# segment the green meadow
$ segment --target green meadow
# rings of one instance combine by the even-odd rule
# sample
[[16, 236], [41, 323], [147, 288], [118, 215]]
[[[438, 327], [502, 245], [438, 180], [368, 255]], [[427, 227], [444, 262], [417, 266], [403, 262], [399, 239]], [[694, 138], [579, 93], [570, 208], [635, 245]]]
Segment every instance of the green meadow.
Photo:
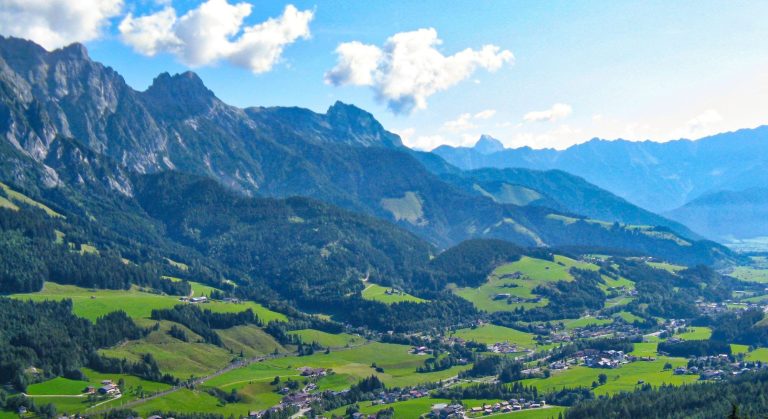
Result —
[[393, 289], [389, 287], [385, 287], [374, 283], [366, 282], [365, 287], [361, 294], [364, 299], [378, 301], [387, 304], [392, 304], [402, 302], [411, 302], [422, 303], [428, 301], [409, 294], [402, 291], [396, 291], [388, 295], [386, 291], [392, 291]]
[[86, 412], [92, 405], [85, 396], [82, 396], [84, 389], [89, 386], [100, 387], [102, 380], [109, 379], [116, 383], [123, 379], [123, 394], [121, 398], [105, 403], [100, 406], [116, 406], [139, 397], [141, 393], [148, 394], [168, 389], [170, 385], [144, 380], [134, 376], [122, 374], [107, 374], [101, 373], [83, 367], [82, 372], [87, 376], [87, 381], [73, 380], [60, 377], [27, 386], [27, 394], [39, 404], [55, 403], [59, 413], [71, 413]]
[[18, 210], [18, 206], [13, 203], [14, 202], [36, 207], [43, 210], [48, 215], [51, 217], [58, 217], [65, 218], [65, 217], [47, 206], [30, 198], [23, 194], [15, 191], [5, 184], [0, 181], [0, 190], [2, 190], [5, 196], [0, 202], [0, 206], [4, 206], [8, 208]]
[[600, 319], [593, 317], [588, 316], [577, 319], [566, 319], [561, 321], [566, 329], [585, 328], [583, 327], [598, 325], [604, 325], [612, 323], [612, 319]]
[[[163, 309], [170, 308], [181, 303], [177, 297], [146, 292], [135, 286], [128, 290], [87, 289], [71, 285], [63, 285], [51, 282], [46, 282], [42, 290], [38, 292], [25, 294], [15, 294], [11, 297], [36, 301], [69, 299], [73, 301], [73, 311], [76, 315], [92, 320], [114, 311], [123, 310], [131, 317], [137, 319], [150, 318], [152, 309]], [[284, 315], [270, 310], [254, 302], [231, 303], [219, 301], [213, 301], [201, 305], [202, 308], [217, 312], [240, 312], [250, 308], [262, 321], [267, 322], [272, 320], [283, 321], [288, 320]]]
[[453, 335], [468, 341], [474, 341], [487, 344], [491, 344], [501, 342], [508, 342], [516, 344], [523, 347], [533, 349], [536, 345], [533, 334], [501, 326], [489, 324], [474, 328], [470, 328], [457, 330]]
[[646, 262], [646, 264], [654, 268], [659, 269], [665, 270], [669, 272], [674, 273], [686, 269], [686, 267], [681, 265], [677, 265], [664, 262]]
[[276, 351], [279, 353], [284, 353], [288, 351], [270, 335], [265, 332], [262, 328], [254, 325], [240, 325], [228, 329], [216, 330], [226, 348], [232, 350], [236, 355], [242, 352], [245, 357], [254, 357], [262, 355], [274, 353]]
[[688, 327], [686, 333], [677, 334], [676, 337], [685, 340], [705, 340], [710, 338], [712, 334], [712, 330], [707, 327]]
[[[498, 267], [489, 277], [489, 281], [477, 288], [454, 288], [454, 293], [471, 302], [479, 309], [491, 312], [512, 310], [518, 307], [529, 308], [546, 305], [547, 301], [544, 297], [537, 302], [525, 302], [509, 304], [506, 299], [494, 299], [498, 294], [507, 294], [524, 299], [533, 299], [538, 297], [532, 292], [535, 287], [545, 282], [572, 281], [573, 277], [569, 272], [570, 268], [575, 267], [583, 269], [598, 270], [596, 265], [575, 260], [556, 254], [554, 261], [550, 261], [524, 256], [518, 261]], [[514, 278], [508, 277], [517, 273], [521, 274], [522, 278]]]
[[632, 313], [626, 311], [617, 312], [614, 316], [622, 319], [628, 323], [633, 323], [636, 321], [640, 321], [644, 320], [640, 317]]
[[99, 317], [114, 311], [123, 310], [132, 318], [149, 318], [153, 309], [159, 309], [170, 308], [179, 303], [177, 297], [159, 295], [140, 291], [137, 287], [133, 287], [129, 290], [91, 290], [71, 285], [62, 285], [47, 281], [40, 292], [12, 295], [12, 297], [37, 301], [70, 299], [73, 303], [73, 312], [77, 315], [94, 321]]
[[[235, 355], [226, 349], [206, 343], [198, 343], [202, 339], [190, 330], [181, 325], [166, 321], [161, 321], [159, 330], [153, 331], [143, 339], [126, 342], [115, 347], [98, 351], [103, 355], [115, 358], [123, 358], [133, 361], [138, 361], [143, 354], [151, 353], [156, 360], [162, 372], [171, 374], [181, 379], [185, 379], [191, 376], [201, 376], [209, 374], [229, 364]], [[184, 342], [169, 336], [168, 331], [173, 324], [185, 331], [190, 342]]]
[[289, 334], [299, 336], [304, 343], [310, 343], [315, 342], [320, 345], [327, 348], [340, 348], [348, 346], [352, 346], [361, 344], [366, 341], [364, 338], [346, 333], [334, 334], [312, 329], [303, 329], [290, 332]]
[[[323, 378], [318, 383], [321, 388], [339, 386], [346, 380], [343, 388], [363, 378], [376, 374], [387, 386], [405, 386], [428, 382], [437, 381], [454, 376], [467, 367], [456, 367], [443, 371], [428, 373], [416, 373], [416, 369], [424, 363], [427, 357], [408, 353], [411, 347], [404, 345], [377, 343], [371, 343], [348, 349], [331, 351], [328, 355], [321, 351], [309, 356], [276, 358], [253, 364], [247, 367], [231, 371], [213, 379], [206, 384], [213, 386], [225, 387], [260, 379], [298, 375], [297, 368], [304, 366], [332, 369], [337, 375]], [[385, 371], [378, 372], [370, 366], [374, 363]]]
[[738, 266], [733, 269], [728, 275], [741, 280], [745, 281], [763, 283], [768, 283], [768, 269], [762, 268], [743, 266]]
[[593, 381], [597, 381], [600, 374], [606, 374], [608, 378], [607, 383], [594, 389], [595, 395], [613, 394], [624, 391], [634, 391], [641, 380], [645, 383], [657, 386], [663, 384], [680, 385], [697, 381], [699, 377], [694, 375], [674, 375], [673, 370], [663, 370], [664, 365], [668, 362], [674, 367], [687, 365], [687, 360], [682, 358], [673, 358], [661, 357], [649, 362], [640, 361], [624, 365], [616, 369], [599, 369], [580, 366], [575, 366], [565, 370], [555, 372], [547, 379], [533, 379], [521, 380], [522, 384], [536, 386], [540, 391], [556, 391], [563, 388], [582, 387], [589, 387]]

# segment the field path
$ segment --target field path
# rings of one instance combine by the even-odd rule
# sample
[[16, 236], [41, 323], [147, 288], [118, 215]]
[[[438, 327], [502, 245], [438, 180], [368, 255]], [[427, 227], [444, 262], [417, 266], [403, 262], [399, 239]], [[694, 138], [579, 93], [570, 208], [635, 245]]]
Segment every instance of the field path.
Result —
[[[194, 380], [151, 395], [143, 398], [132, 400], [118, 406], [113, 406], [108, 409], [99, 410], [88, 413], [94, 415], [104, 413], [117, 409], [128, 409], [147, 402], [176, 392], [182, 389], [195, 387], [204, 383], [227, 372], [240, 368], [245, 367], [253, 363], [258, 362], [297, 355], [297, 352], [293, 353], [272, 354], [234, 362], [223, 368], [207, 376], [199, 378]], [[350, 349], [356, 347], [366, 345], [371, 341], [367, 341], [359, 345], [351, 346]], [[99, 405], [94, 405], [85, 410], [93, 409]]]
[[[178, 385], [171, 388], [151, 395], [146, 397], [132, 400], [118, 406], [113, 406], [106, 410], [90, 412], [90, 414], [97, 414], [104, 413], [111, 410], [118, 409], [129, 409], [133, 407], [147, 402], [151, 400], [171, 394], [182, 389], [194, 387], [202, 384], [229, 371], [249, 365], [255, 362], [261, 362], [268, 359], [272, 359], [288, 355], [286, 354], [280, 354], [278, 355], [270, 355], [258, 357], [232, 363], [225, 367], [207, 376], [199, 378], [181, 385]], [[94, 405], [87, 409], [89, 410], [99, 405]]]

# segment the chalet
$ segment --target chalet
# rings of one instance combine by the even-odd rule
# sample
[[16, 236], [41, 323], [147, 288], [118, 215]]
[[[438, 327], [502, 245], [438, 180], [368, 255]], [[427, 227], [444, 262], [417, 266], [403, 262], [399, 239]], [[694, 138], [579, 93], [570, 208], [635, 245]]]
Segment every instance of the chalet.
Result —
[[199, 297], [193, 297], [189, 299], [189, 302], [192, 303], [206, 303], [208, 300], [209, 299], [205, 296], [201, 296]]
[[105, 384], [101, 387], [99, 388], [98, 392], [103, 395], [119, 395], [120, 391], [118, 386], [110, 382], [109, 384]]
[[505, 300], [511, 297], [511, 294], [509, 293], [499, 293], [494, 296], [494, 300]]
[[301, 375], [305, 377], [318, 377], [327, 375], [327, 370], [324, 368], [314, 368], [306, 366], [298, 368], [298, 371], [299, 369]]
[[87, 388], [86, 386], [84, 393], [88, 394], [92, 394], [96, 393], [96, 388], [93, 386], [88, 386]]
[[709, 370], [702, 372], [700, 375], [700, 379], [703, 380], [716, 380], [721, 379], [723, 375], [723, 371], [721, 370]]

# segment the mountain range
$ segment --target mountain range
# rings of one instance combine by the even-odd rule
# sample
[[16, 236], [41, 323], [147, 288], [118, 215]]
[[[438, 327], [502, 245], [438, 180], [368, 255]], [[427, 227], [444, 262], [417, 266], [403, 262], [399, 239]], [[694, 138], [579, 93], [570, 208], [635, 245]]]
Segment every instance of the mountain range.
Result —
[[473, 147], [441, 146], [432, 151], [451, 164], [465, 170], [484, 168], [525, 168], [541, 170], [558, 169], [580, 176], [591, 183], [612, 192], [634, 204], [654, 212], [672, 211], [705, 194], [727, 190], [735, 191], [768, 185], [768, 125], [756, 128], [724, 133], [696, 140], [680, 140], [663, 143], [648, 141], [639, 142], [593, 139], [585, 143], [572, 146], [564, 150], [521, 148], [506, 148], [497, 140], [485, 136]]
[[738, 191], [722, 191], [706, 194], [672, 211], [665, 213], [666, 216], [684, 223], [707, 237], [748, 250], [754, 250], [759, 247], [757, 242], [762, 242], [764, 247], [768, 233], [768, 187], [756, 187]]
[[[0, 179], [36, 196], [43, 196], [90, 219], [129, 223], [130, 216], [110, 217], [120, 210], [101, 201], [121, 202], [124, 212], [145, 218], [147, 209], [135, 202], [144, 193], [137, 175], [174, 171], [209, 178], [243, 196], [283, 198], [301, 195], [396, 224], [441, 249], [471, 238], [500, 238], [522, 246], [588, 247], [662, 256], [684, 263], [714, 263], [729, 256], [728, 250], [714, 243], [703, 241], [685, 226], [642, 209], [578, 177], [561, 172], [490, 170], [464, 172], [433, 154], [416, 152], [403, 146], [398, 136], [384, 129], [370, 113], [338, 101], [323, 114], [300, 108], [271, 107], [236, 108], [219, 100], [194, 73], [160, 74], [144, 92], [133, 90], [116, 71], [90, 59], [84, 46], [76, 44], [50, 52], [31, 42], [14, 38], [0, 38], [0, 155]], [[77, 203], [73, 196], [84, 197], [90, 204]]]

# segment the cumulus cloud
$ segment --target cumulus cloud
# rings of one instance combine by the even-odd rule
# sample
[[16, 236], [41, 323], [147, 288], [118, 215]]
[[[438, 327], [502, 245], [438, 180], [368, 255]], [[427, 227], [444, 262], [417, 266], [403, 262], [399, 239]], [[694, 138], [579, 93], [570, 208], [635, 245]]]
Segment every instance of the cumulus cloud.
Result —
[[448, 121], [443, 124], [442, 129], [453, 132], [460, 132], [474, 129], [478, 127], [473, 121], [487, 120], [491, 118], [496, 114], [496, 110], [492, 109], [488, 109], [475, 113], [474, 115], [470, 113], [464, 113], [460, 115], [454, 120]]
[[122, 0], [0, 0], [0, 30], [4, 34], [33, 40], [49, 50], [64, 46], [74, 42], [85, 42], [98, 38], [103, 28], [108, 25], [109, 19], [120, 14], [123, 4]]
[[488, 109], [482, 111], [475, 114], [474, 117], [476, 119], [484, 120], [492, 118], [496, 114], [496, 110], [492, 109]]
[[209, 0], [179, 17], [170, 5], [155, 13], [138, 17], [128, 14], [119, 25], [122, 40], [140, 54], [151, 56], [161, 53], [173, 53], [181, 62], [193, 67], [208, 65], [223, 61], [248, 69], [257, 74], [269, 71], [279, 60], [285, 47], [300, 39], [307, 39], [310, 35], [309, 25], [315, 12], [309, 10], [301, 11], [292, 5], [287, 5], [282, 15], [252, 26], [244, 26], [244, 20], [252, 13], [252, 5], [248, 3], [231, 4], [226, 0]]
[[561, 103], [556, 103], [549, 109], [541, 111], [533, 111], [524, 115], [523, 119], [528, 122], [533, 122], [544, 121], [553, 122], [562, 118], [566, 117], [572, 113], [572, 108], [570, 105]]
[[472, 122], [473, 116], [469, 113], [464, 113], [454, 120], [448, 121], [444, 123], [442, 128], [449, 131], [456, 132], [464, 131], [474, 129], [478, 127]]
[[719, 112], [713, 109], [709, 109], [704, 112], [700, 114], [688, 121], [687, 126], [687, 131], [692, 134], [700, 133], [706, 131], [713, 125], [717, 123], [722, 121], [723, 119]]
[[437, 48], [442, 42], [438, 37], [435, 29], [431, 28], [398, 33], [387, 39], [383, 47], [365, 44], [356, 41], [341, 44], [336, 48], [337, 60], [336, 66], [325, 74], [326, 82], [337, 86], [344, 85], [371, 86], [378, 100], [386, 103], [394, 113], [408, 113], [415, 109], [425, 109], [427, 105], [427, 98], [436, 93], [447, 89], [470, 77], [479, 67], [492, 72], [500, 69], [504, 64], [512, 62], [514, 58], [511, 52], [492, 45], [485, 45], [480, 50], [466, 49], [450, 56], [443, 55]]

